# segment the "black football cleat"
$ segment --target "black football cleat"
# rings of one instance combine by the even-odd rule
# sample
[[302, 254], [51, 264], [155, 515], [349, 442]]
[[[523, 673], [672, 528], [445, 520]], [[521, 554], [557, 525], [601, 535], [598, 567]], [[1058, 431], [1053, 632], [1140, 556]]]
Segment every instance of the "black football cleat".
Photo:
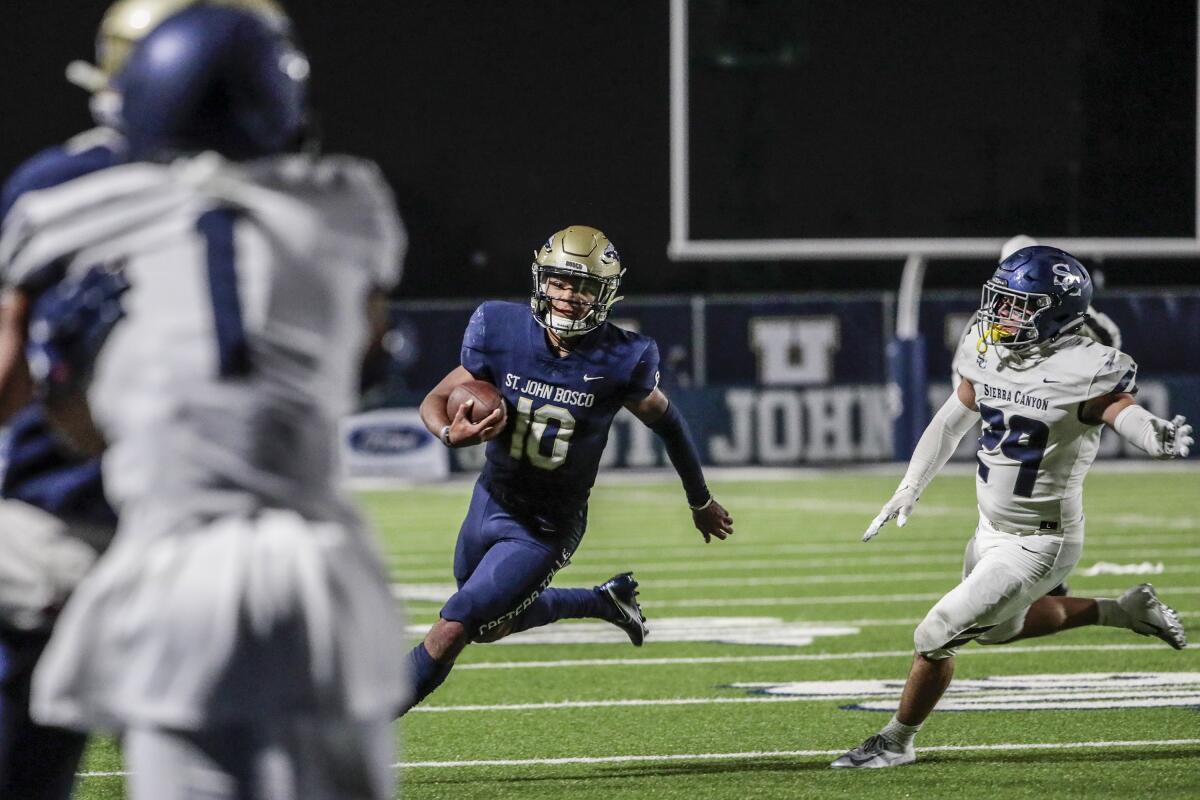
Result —
[[617, 619], [609, 621], [626, 632], [634, 646], [641, 647], [649, 630], [637, 599], [638, 583], [631, 572], [616, 575], [593, 589], [606, 597], [613, 606], [616, 612]]
[[1068, 596], [1069, 594], [1069, 587], [1065, 582], [1059, 584], [1047, 592], [1047, 596], [1059, 597]]

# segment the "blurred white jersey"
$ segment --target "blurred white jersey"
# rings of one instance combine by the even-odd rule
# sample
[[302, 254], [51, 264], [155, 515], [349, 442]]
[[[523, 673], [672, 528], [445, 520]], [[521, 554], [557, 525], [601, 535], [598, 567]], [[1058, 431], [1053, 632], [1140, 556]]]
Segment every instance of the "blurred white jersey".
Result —
[[388, 289], [398, 281], [404, 237], [388, 189], [372, 164], [348, 158], [282, 157], [238, 165], [209, 154], [170, 165], [132, 164], [99, 172], [54, 190], [31, 193], [15, 207], [3, 235], [7, 284], [37, 284], [46, 270], [66, 270], [65, 280], [98, 264], [120, 265], [132, 288], [121, 300], [125, 313], [102, 350], [89, 391], [92, 414], [110, 446], [103, 463], [109, 499], [122, 517], [132, 512], [203, 518], [266, 507], [294, 509], [309, 520], [340, 516], [334, 485], [336, 420], [355, 409], [358, 372], [367, 337], [365, 308], [371, 287]]
[[405, 697], [403, 631], [384, 568], [368, 532], [335, 486], [336, 421], [355, 407], [361, 358], [367, 341], [367, 298], [372, 287], [390, 288], [398, 279], [404, 238], [389, 191], [373, 165], [352, 159], [286, 156], [238, 165], [209, 154], [167, 165], [130, 163], [22, 197], [6, 221], [0, 252], [6, 283], [33, 288], [84, 274], [98, 264], [121, 270], [131, 287], [120, 297], [124, 313], [100, 351], [88, 392], [89, 406], [108, 444], [103, 463], [106, 490], [121, 519], [114, 545], [69, 601], [34, 677], [33, 712], [42, 723], [84, 728], [146, 725], [183, 729], [311, 714], [326, 718], [387, 719]]
[[1078, 415], [1084, 401], [1116, 391], [1136, 392], [1136, 365], [1128, 355], [1079, 335], [1067, 335], [1049, 344], [1018, 355], [993, 345], [983, 354], [976, 352], [977, 331], [968, 328], [960, 342], [954, 361], [962, 377], [973, 385], [982, 420], [976, 486], [980, 513], [1000, 531], [1058, 531], [1082, 518], [1082, 483], [1097, 453], [1102, 426], [1084, 423]]

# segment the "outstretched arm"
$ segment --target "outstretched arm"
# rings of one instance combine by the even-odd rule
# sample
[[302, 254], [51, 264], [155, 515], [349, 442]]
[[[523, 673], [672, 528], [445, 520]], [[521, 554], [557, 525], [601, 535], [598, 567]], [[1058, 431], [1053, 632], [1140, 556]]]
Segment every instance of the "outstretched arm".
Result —
[[642, 400], [625, 404], [627, 408], [662, 439], [669, 458], [682, 481], [692, 513], [694, 525], [708, 543], [713, 535], [722, 540], [733, 533], [733, 522], [731, 516], [709, 491], [705, 482], [698, 452], [682, 415], [661, 390], [656, 388]]
[[1163, 459], [1187, 457], [1193, 444], [1192, 427], [1183, 415], [1176, 415], [1171, 421], [1157, 417], [1136, 403], [1131, 393], [1118, 392], [1097, 397], [1085, 402], [1080, 412], [1081, 419], [1095, 424], [1106, 423], [1124, 439], [1153, 457]]
[[972, 384], [964, 380], [935, 415], [917, 443], [905, 475], [893, 496], [872, 521], [863, 536], [864, 543], [877, 535], [884, 524], [893, 518], [897, 518], [897, 526], [903, 527], [921, 494], [954, 452], [964, 434], [978, 423], [979, 415]]

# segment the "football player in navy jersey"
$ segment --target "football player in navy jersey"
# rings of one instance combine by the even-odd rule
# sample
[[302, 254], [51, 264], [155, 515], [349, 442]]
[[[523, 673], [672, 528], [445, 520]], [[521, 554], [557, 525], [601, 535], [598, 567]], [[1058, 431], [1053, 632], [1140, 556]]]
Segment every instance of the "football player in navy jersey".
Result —
[[[410, 654], [414, 706], [444, 681], [460, 651], [470, 642], [486, 642], [566, 618], [598, 618], [616, 624], [640, 647], [648, 630], [636, 598], [637, 583], [630, 572], [619, 575], [594, 588], [548, 588], [556, 572], [568, 564], [587, 527], [587, 502], [614, 417], [625, 407], [659, 435], [684, 487], [694, 523], [706, 542], [732, 534], [733, 520], [707, 489], [697, 451], [682, 415], [659, 388], [659, 353], [654, 340], [606, 322], [624, 271], [615, 247], [601, 231], [587, 226], [573, 226], [555, 233], [535, 253], [531, 305], [486, 301], [473, 314], [464, 336], [460, 363], [428, 394], [420, 408], [424, 424], [450, 448], [487, 442], [486, 458], [457, 541], [453, 572], [459, 589], [445, 604], [435, 625]], [[455, 387], [474, 379], [490, 382], [502, 392], [505, 407], [472, 424], [465, 404], [449, 419], [446, 402]]]
[[[82, 733], [37, 725], [29, 717], [30, 679], [62, 604], [111, 539], [117, 518], [103, 496], [99, 459], [83, 456], [65, 443], [53, 429], [43, 404], [33, 401], [23, 348], [25, 325], [35, 296], [24, 289], [6, 288], [0, 298], [0, 428], [6, 428], [0, 436], [0, 796], [31, 799], [68, 798], [85, 741]], [[120, 100], [109, 81], [122, 67], [131, 47], [167, 18], [199, 0], [118, 0], [105, 11], [99, 30], [95, 65], [75, 61], [68, 69], [68, 79], [91, 93], [90, 106], [97, 126], [29, 158], [8, 177], [0, 194], [0, 219], [6, 219], [17, 202], [126, 161], [126, 141], [113, 125]], [[248, 8], [283, 25], [287, 18], [273, 0], [214, 0], [220, 4]]]

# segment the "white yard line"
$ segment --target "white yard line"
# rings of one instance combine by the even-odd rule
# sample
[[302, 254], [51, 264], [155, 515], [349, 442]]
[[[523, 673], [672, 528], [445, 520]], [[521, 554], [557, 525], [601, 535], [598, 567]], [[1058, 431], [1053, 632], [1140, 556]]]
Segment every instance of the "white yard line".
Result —
[[[605, 559], [619, 559], [636, 567], [646, 562], [639, 560], [649, 556], [659, 559], [688, 560], [700, 564], [710, 563], [718, 549], [721, 561], [747, 556], [762, 558], [772, 554], [796, 554], [865, 555], [883, 548], [901, 548], [906, 553], [960, 553], [971, 532], [966, 530], [962, 536], [943, 536], [936, 538], [910, 538], [907, 532], [895, 532], [868, 548], [860, 541], [860, 532], [848, 531], [840, 543], [759, 543], [751, 537], [736, 535], [726, 546], [703, 548], [698, 538], [691, 544], [661, 544], [649, 539], [621, 547], [605, 546], [603, 535], [597, 534], [582, 546], [578, 556], [591, 563]], [[1085, 554], [1093, 557], [1098, 549], [1103, 549], [1105, 554], [1127, 551], [1151, 557], [1185, 557], [1195, 555], [1194, 541], [1177, 534], [1159, 536], [1140, 536], [1133, 540], [1128, 536], [1087, 536], [1085, 543]], [[402, 569], [409, 566], [440, 565], [447, 571], [453, 556], [454, 543], [448, 540], [445, 546], [436, 550], [412, 550], [398, 544], [390, 549], [393, 568]], [[1161, 553], [1145, 550], [1150, 546], [1164, 549]], [[796, 538], [805, 538], [804, 532], [797, 532]], [[637, 557], [630, 562], [631, 553]]]
[[[932, 572], [912, 572], [895, 574], [865, 573], [769, 576], [763, 577], [729, 577], [674, 579], [640, 579], [656, 588], [728, 587], [767, 586], [805, 584], [877, 583], [884, 581], [891, 583], [939, 580], [946, 581], [957, 581], [961, 574], [961, 569]], [[429, 579], [446, 578], [448, 570], [405, 573], [403, 577], [406, 581], [423, 582]], [[1175, 567], [1171, 572], [1186, 571], [1184, 567]], [[1199, 565], [1192, 570], [1200, 571]]]
[[[646, 608], [712, 608], [840, 605], [845, 604], [878, 604], [900, 602], [925, 602], [940, 599], [944, 592], [926, 592], [922, 593], [801, 596], [783, 596], [736, 598], [692, 598], [668, 600], [642, 600], [641, 605]], [[1158, 580], [1152, 580], [1159, 592], [1169, 600], [1171, 595], [1199, 594], [1200, 587], [1192, 586], [1174, 587], [1163, 585]], [[1117, 597], [1128, 589], [1129, 585], [1118, 588], [1102, 588], [1086, 587], [1087, 595], [1098, 597]], [[453, 593], [453, 585], [446, 584], [443, 598], [437, 600], [425, 599], [406, 599], [410, 605], [432, 604], [439, 606]], [[404, 584], [393, 584], [393, 595], [405, 600], [405, 593], [415, 588]], [[1130, 586], [1141, 576], [1130, 575]], [[654, 582], [654, 586], [660, 586], [661, 582]]]
[[[588, 552], [581, 553], [575, 564], [581, 567], [616, 571], [633, 567], [637, 572], [659, 574], [674, 573], [780, 569], [811, 569], [835, 567], [864, 567], [912, 564], [926, 565], [941, 564], [961, 564], [962, 558], [955, 548], [942, 547], [938, 554], [921, 553], [889, 554], [876, 551], [874, 555], [850, 555], [832, 558], [778, 558], [747, 557], [741, 553], [722, 552], [719, 559], [694, 556], [666, 561], [649, 561], [633, 558], [626, 552], [622, 560], [601, 559]], [[1169, 552], [1140, 547], [1104, 549], [1105, 560], [1120, 559], [1134, 559], [1138, 561], [1164, 561], [1200, 557], [1200, 548], [1187, 548]], [[411, 562], [394, 564], [401, 579], [423, 581], [445, 576], [448, 570], [448, 563], [427, 569], [405, 569]]]
[[[866, 501], [831, 500], [817, 497], [789, 497], [777, 495], [731, 493], [721, 495], [721, 499], [733, 510], [738, 506], [756, 511], [810, 511], [823, 513], [864, 515], [868, 520], [876, 514], [886, 498]], [[1188, 530], [1200, 529], [1200, 517], [1191, 515], [1181, 516], [1136, 513], [1129, 513], [1100, 515], [1098, 520], [1100, 524], [1130, 527]], [[916, 510], [914, 517], [932, 517], [965, 516], [974, 518], [977, 512], [970, 504], [949, 506], [941, 505], [923, 505]], [[655, 491], [621, 491], [620, 498], [622, 503], [661, 503], [664, 498]]]
[[[809, 757], [841, 755], [845, 749], [825, 750], [752, 751], [743, 752], [645, 755], [640, 754], [596, 757], [576, 757], [533, 759], [500, 759], [465, 761], [434, 761], [401, 763], [393, 766], [401, 768], [455, 768], [479, 766], [554, 766], [558, 765], [721, 760], [753, 760], [789, 757]], [[970, 752], [1149, 747], [1184, 746], [1200, 744], [1200, 739], [1172, 739], [1164, 740], [1070, 742], [1058, 743], [1007, 743], [968, 745], [948, 745], [921, 747], [919, 752]]]
[[[931, 572], [902, 572], [892, 575], [854, 573], [850, 574], [796, 575], [758, 577], [733, 577], [659, 580], [653, 579], [645, 581], [646, 585], [657, 589], [702, 587], [735, 587], [803, 585], [878, 583], [885, 581], [889, 583], [929, 581], [942, 581], [957, 582], [961, 574], [959, 570]], [[1200, 572], [1200, 565], [1170, 565], [1163, 574], [1149, 577], [1162, 579], [1166, 575]], [[1076, 573], [1068, 577], [1068, 583], [1090, 578]], [[1131, 575], [1130, 578], [1135, 579], [1141, 576]], [[1112, 576], [1090, 576], [1110, 578]]]
[[[754, 607], [857, 604], [879, 604], [893, 602], [918, 602], [939, 600], [945, 593], [937, 592], [925, 593], [837, 595], [829, 595], [813, 597], [797, 596], [783, 597], [779, 596], [750, 598], [694, 598], [670, 600], [646, 600], [641, 603], [645, 608], [699, 608]], [[1161, 594], [1169, 599], [1170, 595], [1200, 594], [1200, 587], [1191, 586], [1177, 587], [1165, 586], [1155, 579], [1161, 576], [1148, 576]], [[1104, 597], [1117, 597], [1128, 589], [1129, 585], [1118, 588], [1100, 588], [1086, 587], [1087, 596]], [[1143, 576], [1130, 575], [1130, 585], [1135, 585]], [[1068, 584], [1074, 581], [1076, 576], [1069, 576]], [[654, 586], [661, 585], [655, 581]]]
[[[704, 753], [637, 754], [545, 758], [399, 762], [392, 767], [399, 769], [449, 769], [473, 767], [536, 766], [552, 766], [725, 760], [760, 760], [765, 759], [819, 757], [842, 755], [844, 748], [824, 749]], [[986, 744], [925, 746], [920, 748], [920, 753], [955, 752], [995, 752], [1084, 749], [1178, 747], [1200, 745], [1200, 739], [1168, 739], [1162, 740], [1093, 741], [1083, 742], [1001, 743]], [[79, 778], [127, 777], [130, 773], [122, 771], [93, 771], [76, 773]]]
[[[660, 666], [690, 664], [731, 664], [848, 661], [868, 659], [912, 657], [912, 649], [842, 653], [804, 653], [736, 656], [635, 658], [610, 658], [484, 662], [457, 664], [454, 671], [473, 670], [544, 669], [553, 669], [583, 666]], [[1108, 652], [1165, 650], [1166, 644], [1062, 645], [980, 647], [961, 650], [958, 656], [1005, 656], [1036, 653], [1061, 652]]]

